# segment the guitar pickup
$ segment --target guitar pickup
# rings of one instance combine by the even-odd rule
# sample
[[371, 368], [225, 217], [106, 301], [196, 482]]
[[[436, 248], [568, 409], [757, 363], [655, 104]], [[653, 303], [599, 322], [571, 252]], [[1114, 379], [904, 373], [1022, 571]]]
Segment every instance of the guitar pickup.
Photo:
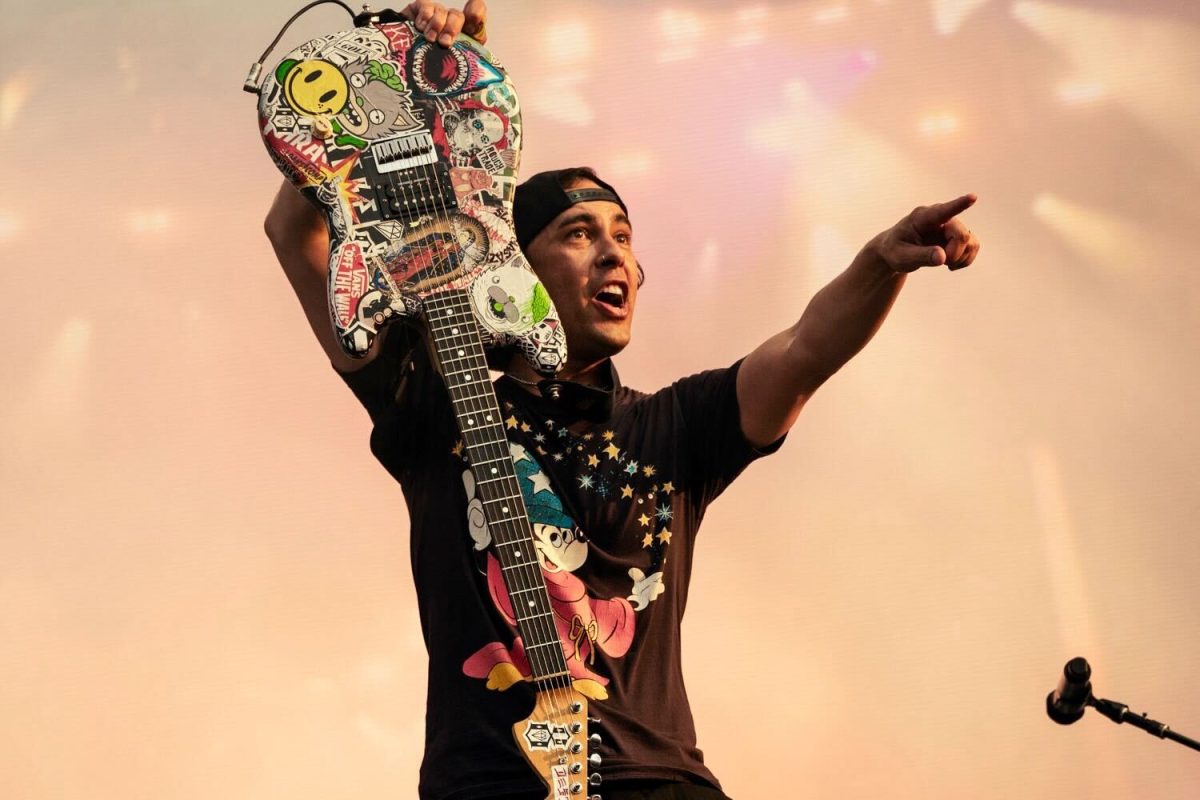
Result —
[[370, 145], [367, 152], [374, 160], [376, 172], [389, 173], [434, 164], [438, 160], [431, 134], [427, 130], [411, 134], [403, 135], [375, 142]]
[[457, 201], [447, 166], [441, 163], [369, 177], [371, 187], [376, 197], [382, 218], [414, 221], [425, 215], [444, 215], [448, 212], [457, 210]]

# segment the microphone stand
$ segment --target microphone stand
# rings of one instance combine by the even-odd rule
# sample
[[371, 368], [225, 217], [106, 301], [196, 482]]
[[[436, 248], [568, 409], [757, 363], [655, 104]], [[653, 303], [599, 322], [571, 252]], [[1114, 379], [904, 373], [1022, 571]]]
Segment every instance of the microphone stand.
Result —
[[1174, 741], [1196, 750], [1200, 751], [1200, 742], [1173, 731], [1165, 724], [1149, 718], [1144, 713], [1139, 716], [1130, 711], [1127, 705], [1115, 701], [1089, 696], [1087, 704], [1112, 721], [1118, 724], [1127, 723], [1157, 737]]

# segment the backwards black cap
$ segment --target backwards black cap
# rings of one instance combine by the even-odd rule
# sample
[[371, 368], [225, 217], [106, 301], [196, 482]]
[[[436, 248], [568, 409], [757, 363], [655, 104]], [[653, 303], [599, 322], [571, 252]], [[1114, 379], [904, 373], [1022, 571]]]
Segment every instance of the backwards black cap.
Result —
[[[514, 223], [519, 246], [524, 250], [549, 223], [561, 213], [577, 203], [600, 200], [614, 202], [628, 215], [628, 209], [611, 185], [597, 177], [593, 171], [586, 167], [549, 171], [538, 173], [521, 184], [516, 189], [513, 208]], [[587, 187], [567, 190], [562, 188], [561, 180], [564, 173], [574, 173], [595, 183], [601, 188]]]

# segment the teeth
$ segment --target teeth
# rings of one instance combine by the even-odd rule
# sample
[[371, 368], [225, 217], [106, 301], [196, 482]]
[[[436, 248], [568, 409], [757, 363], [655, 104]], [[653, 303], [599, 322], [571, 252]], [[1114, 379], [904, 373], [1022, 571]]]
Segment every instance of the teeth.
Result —
[[618, 284], [610, 284], [603, 286], [599, 293], [610, 293], [615, 295], [624, 300], [625, 295], [624, 288]]

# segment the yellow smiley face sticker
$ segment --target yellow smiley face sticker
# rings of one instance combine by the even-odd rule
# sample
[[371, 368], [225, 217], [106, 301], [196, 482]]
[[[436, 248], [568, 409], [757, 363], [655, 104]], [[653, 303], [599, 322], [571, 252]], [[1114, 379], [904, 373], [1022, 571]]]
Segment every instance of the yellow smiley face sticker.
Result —
[[278, 73], [282, 73], [281, 81], [287, 102], [296, 111], [313, 115], [338, 114], [344, 107], [350, 95], [347, 80], [339, 69], [327, 61], [314, 59], [282, 64]]

